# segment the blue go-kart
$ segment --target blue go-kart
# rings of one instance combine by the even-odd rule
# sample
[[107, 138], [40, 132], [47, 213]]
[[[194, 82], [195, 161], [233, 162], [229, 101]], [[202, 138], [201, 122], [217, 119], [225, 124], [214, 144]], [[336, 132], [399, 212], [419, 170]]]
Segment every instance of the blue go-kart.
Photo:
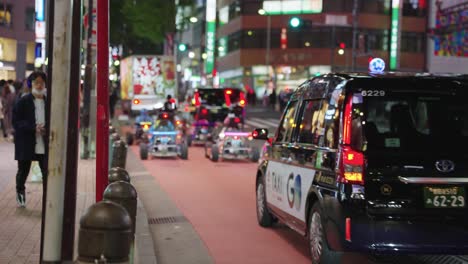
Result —
[[167, 157], [179, 157], [182, 159], [188, 159], [188, 148], [187, 143], [184, 139], [183, 132], [179, 128], [178, 124], [180, 123], [175, 116], [170, 113], [162, 112], [158, 117], [155, 123], [146, 134], [146, 140], [140, 143], [140, 158], [143, 160], [154, 157], [158, 157], [162, 158]]

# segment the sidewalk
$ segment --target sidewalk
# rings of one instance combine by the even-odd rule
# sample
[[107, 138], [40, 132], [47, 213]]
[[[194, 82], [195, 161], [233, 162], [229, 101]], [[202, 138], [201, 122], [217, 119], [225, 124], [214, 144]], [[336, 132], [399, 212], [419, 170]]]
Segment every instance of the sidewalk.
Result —
[[[16, 203], [15, 178], [17, 165], [14, 159], [14, 145], [11, 143], [0, 141], [0, 217], [1, 221], [0, 230], [0, 264], [15, 263], [39, 263], [42, 201], [42, 183], [30, 183], [31, 175], [28, 177], [28, 181], [26, 185], [26, 208], [18, 208]], [[78, 167], [78, 178], [76, 212], [75, 229], [75, 256], [77, 253], [79, 221], [86, 209], [94, 203], [95, 199], [95, 160], [79, 160]], [[146, 250], [153, 247], [152, 241], [148, 241], [147, 237], [150, 232], [148, 228], [146, 212], [139, 201], [137, 213], [137, 228], [136, 232], [137, 254], [136, 259], [141, 260], [148, 260], [155, 259], [154, 252]], [[155, 261], [151, 262], [142, 261], [138, 263], [155, 263]]]

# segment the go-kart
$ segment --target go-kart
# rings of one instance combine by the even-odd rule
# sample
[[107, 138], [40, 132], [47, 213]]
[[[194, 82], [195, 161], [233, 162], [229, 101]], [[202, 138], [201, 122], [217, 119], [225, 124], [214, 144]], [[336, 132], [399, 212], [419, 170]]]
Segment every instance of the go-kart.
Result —
[[231, 160], [250, 160], [253, 162], [258, 162], [260, 155], [259, 150], [253, 146], [251, 133], [245, 132], [235, 127], [224, 126], [219, 129], [216, 129], [205, 145], [205, 156], [215, 162], [220, 159]]
[[127, 132], [126, 137], [126, 141], [128, 145], [133, 145], [134, 140], [138, 145], [142, 140], [142, 138], [143, 134], [147, 133], [150, 129], [153, 124], [153, 122], [147, 121], [142, 121], [144, 122], [139, 122], [135, 123], [135, 134], [130, 133], [132, 132]]
[[146, 141], [140, 143], [140, 158], [143, 160], [153, 157], [179, 157], [183, 159], [188, 159], [188, 147], [184, 139], [183, 132], [179, 129], [177, 125], [174, 125], [178, 120], [166, 113], [160, 114], [158, 119], [151, 129], [146, 134]]

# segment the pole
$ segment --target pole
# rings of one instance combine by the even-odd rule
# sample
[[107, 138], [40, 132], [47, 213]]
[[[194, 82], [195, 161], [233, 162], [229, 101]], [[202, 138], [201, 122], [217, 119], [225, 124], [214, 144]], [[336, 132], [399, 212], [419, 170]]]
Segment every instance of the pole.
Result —
[[332, 72], [334, 71], [333, 67], [334, 68], [335, 53], [336, 41], [336, 27], [333, 25], [331, 29], [331, 52], [331, 59], [330, 57], [331, 65], [331, 70]]
[[79, 109], [80, 69], [81, 27], [81, 12], [82, 0], [73, 0], [72, 13], [72, 30], [70, 70], [70, 89], [68, 101], [69, 102], [68, 115], [69, 120], [68, 124], [66, 169], [65, 192], [67, 194], [64, 198], [64, 205], [63, 230], [67, 230], [62, 235], [62, 260], [69, 261], [73, 261], [74, 255], [75, 225], [77, 182], [78, 160], [78, 154], [79, 150], [78, 145], [78, 139], [79, 135], [78, 131]]
[[96, 145], [96, 202], [101, 201], [103, 197], [103, 193], [108, 183], [108, 169], [109, 119], [108, 115], [109, 101], [109, 91], [108, 93], [109, 78], [109, 0], [99, 0], [97, 3], [97, 65], [97, 92]]
[[[46, 44], [46, 57], [48, 61], [48, 65], [43, 65], [47, 73], [47, 87], [52, 87], [51, 80], [53, 76], [52, 69], [53, 68], [48, 66], [52, 65], [54, 60], [52, 56], [54, 44], [53, 42], [54, 36], [54, 19], [55, 1], [50, 0], [46, 0], [46, 21], [47, 29], [46, 35], [47, 39]], [[47, 177], [43, 177], [43, 182], [42, 208], [41, 225], [41, 242], [40, 251], [39, 262], [41, 262], [43, 258], [44, 246], [44, 237], [46, 213], [47, 185]], [[45, 140], [45, 145], [47, 146], [50, 144], [48, 143], [50, 136], [51, 104], [51, 100], [46, 100], [46, 127], [47, 125]], [[47, 89], [47, 98], [52, 98], [52, 89]], [[48, 159], [46, 159], [44, 171], [48, 171]], [[49, 148], [45, 147], [47, 158], [49, 155]]]
[[70, 72], [72, 32], [72, 0], [55, 1], [55, 7], [53, 20], [55, 21], [53, 29], [53, 46], [61, 48], [53, 50], [52, 77], [50, 89], [54, 91], [51, 98], [49, 152], [48, 163], [49, 163], [47, 183], [46, 209], [45, 213], [44, 234], [43, 263], [56, 263], [61, 261], [62, 231], [64, 211], [64, 196], [66, 165], [66, 157], [68, 149], [67, 142], [68, 116], [68, 111], [62, 111], [69, 108], [68, 98], [70, 97]]
[[357, 51], [356, 53], [357, 45], [358, 23], [358, 10], [359, 0], [353, 0], [353, 9], [352, 13], [353, 19], [353, 30], [352, 49], [352, 71], [355, 71], [356, 69], [356, 65]]
[[91, 97], [92, 77], [94, 65], [93, 66], [92, 49], [93, 19], [93, 0], [88, 0], [88, 11], [87, 9], [88, 17], [87, 42], [86, 55], [86, 62], [84, 83], [83, 92], [83, 103], [81, 119], [80, 124], [82, 139], [82, 144], [83, 148], [82, 153], [82, 158], [86, 159], [90, 158], [90, 151], [89, 149], [91, 133], [89, 128], [90, 124], [90, 117]]
[[266, 48], [266, 52], [265, 61], [267, 68], [267, 88], [270, 78], [270, 73], [269, 75], [270, 69], [270, 59], [271, 41], [271, 17], [269, 14], [265, 14], [267, 15], [267, 29]]

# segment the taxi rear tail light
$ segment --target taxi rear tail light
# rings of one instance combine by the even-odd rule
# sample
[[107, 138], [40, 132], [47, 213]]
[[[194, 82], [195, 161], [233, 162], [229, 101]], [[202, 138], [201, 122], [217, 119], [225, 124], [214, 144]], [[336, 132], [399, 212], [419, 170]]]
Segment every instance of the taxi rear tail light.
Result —
[[352, 149], [348, 146], [343, 146], [342, 148], [340, 164], [340, 181], [344, 183], [358, 184], [363, 185], [364, 183], [364, 157], [363, 153], [356, 151]]
[[351, 218], [346, 218], [345, 227], [345, 237], [346, 241], [351, 242]]
[[349, 96], [346, 101], [344, 112], [343, 121], [343, 143], [347, 145], [351, 144], [351, 134], [352, 130], [351, 126], [352, 122], [352, 96]]
[[[232, 91], [228, 90], [228, 91], [226, 91], [225, 96], [225, 98], [226, 106], [229, 107], [231, 106], [231, 100], [230, 96], [232, 93]], [[230, 91], [230, 93], [227, 92], [229, 91]]]
[[198, 92], [196, 92], [194, 96], [195, 101], [195, 105], [198, 106], [202, 105], [201, 104], [200, 100], [200, 96]]

